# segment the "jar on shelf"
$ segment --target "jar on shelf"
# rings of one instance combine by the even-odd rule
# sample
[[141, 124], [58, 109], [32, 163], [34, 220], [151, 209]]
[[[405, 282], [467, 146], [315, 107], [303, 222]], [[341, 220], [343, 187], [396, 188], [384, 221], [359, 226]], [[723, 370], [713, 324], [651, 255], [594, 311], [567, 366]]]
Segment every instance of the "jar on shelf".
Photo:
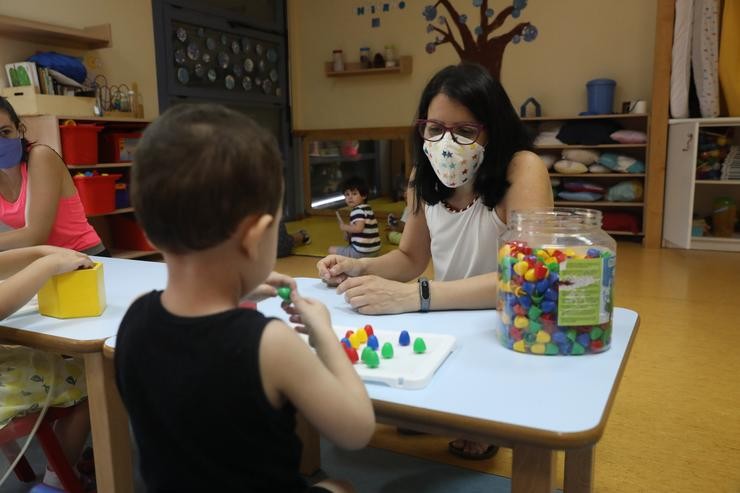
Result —
[[369, 47], [360, 47], [360, 64], [363, 69], [372, 68], [372, 65], [370, 49]]
[[498, 308], [501, 322], [497, 327], [499, 339], [506, 347], [520, 352], [547, 355], [580, 355], [605, 351], [610, 347], [612, 328], [614, 272], [616, 263], [616, 242], [601, 228], [602, 214], [599, 210], [570, 208], [516, 210], [510, 213], [507, 230], [499, 238], [498, 262], [499, 286]]
[[732, 237], [737, 219], [736, 201], [730, 197], [718, 197], [713, 202], [712, 227], [714, 236], [721, 237]]
[[341, 49], [336, 49], [338, 50], [333, 50], [333, 72], [340, 72], [344, 71], [344, 66], [343, 53]]
[[397, 63], [395, 56], [395, 50], [393, 45], [385, 45], [385, 67], [395, 67]]

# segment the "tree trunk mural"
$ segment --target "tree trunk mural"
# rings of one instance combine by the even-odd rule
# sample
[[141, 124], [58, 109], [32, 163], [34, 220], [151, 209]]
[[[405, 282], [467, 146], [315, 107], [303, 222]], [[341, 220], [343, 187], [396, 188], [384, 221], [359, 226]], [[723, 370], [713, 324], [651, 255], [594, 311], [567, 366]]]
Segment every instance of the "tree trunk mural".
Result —
[[[505, 49], [510, 42], [518, 43], [522, 40], [529, 43], [536, 38], [538, 33], [537, 28], [528, 22], [520, 23], [504, 34], [494, 35], [494, 31], [500, 28], [509, 17], [518, 18], [527, 4], [527, 0], [513, 0], [512, 5], [501, 11], [494, 17], [494, 10], [488, 7], [488, 0], [473, 0], [473, 5], [479, 8], [480, 23], [472, 32], [467, 24], [469, 16], [459, 13], [449, 0], [439, 0], [432, 5], [427, 5], [422, 14], [429, 23], [427, 27], [427, 33], [438, 33], [434, 41], [427, 43], [426, 50], [430, 54], [436, 51], [437, 46], [450, 43], [461, 60], [478, 63], [487, 68], [493, 77], [500, 79], [502, 61]], [[450, 22], [446, 16], [438, 15], [438, 7], [444, 7], [448, 14]], [[458, 37], [453, 34], [451, 24], [457, 27]], [[432, 23], [436, 20], [438, 25]]]

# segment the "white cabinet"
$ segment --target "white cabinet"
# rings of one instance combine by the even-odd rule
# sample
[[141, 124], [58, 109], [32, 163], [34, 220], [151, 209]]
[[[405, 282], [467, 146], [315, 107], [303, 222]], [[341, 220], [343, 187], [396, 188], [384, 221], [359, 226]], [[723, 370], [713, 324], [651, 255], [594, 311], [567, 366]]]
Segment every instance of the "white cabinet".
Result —
[[663, 239], [663, 247], [711, 250], [740, 251], [740, 233], [728, 238], [708, 235], [700, 236], [692, 236], [692, 224], [694, 217], [703, 218], [711, 215], [713, 201], [719, 197], [731, 197], [740, 205], [740, 180], [696, 180], [697, 158], [699, 151], [699, 136], [702, 131], [725, 133], [732, 135], [732, 144], [736, 146], [740, 145], [740, 118], [715, 118], [713, 119], [670, 119], [669, 128], [664, 210]]

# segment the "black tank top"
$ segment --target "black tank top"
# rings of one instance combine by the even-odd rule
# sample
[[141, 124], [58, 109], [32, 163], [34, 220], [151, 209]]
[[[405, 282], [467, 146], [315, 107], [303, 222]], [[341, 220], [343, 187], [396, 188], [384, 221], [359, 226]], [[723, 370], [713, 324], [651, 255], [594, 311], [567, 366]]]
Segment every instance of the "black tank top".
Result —
[[278, 411], [271, 406], [264, 392], [259, 371], [259, 347], [264, 328], [270, 320], [255, 310], [237, 309], [202, 317], [179, 317], [167, 312], [161, 303], [161, 292], [153, 291], [135, 301], [124, 316], [118, 333], [115, 358], [117, 384], [130, 418], [140, 455], [141, 473], [149, 492], [195, 492], [218, 491], [249, 492], [284, 492], [305, 491], [308, 487], [298, 472], [302, 444], [295, 433], [295, 410], [290, 403]]

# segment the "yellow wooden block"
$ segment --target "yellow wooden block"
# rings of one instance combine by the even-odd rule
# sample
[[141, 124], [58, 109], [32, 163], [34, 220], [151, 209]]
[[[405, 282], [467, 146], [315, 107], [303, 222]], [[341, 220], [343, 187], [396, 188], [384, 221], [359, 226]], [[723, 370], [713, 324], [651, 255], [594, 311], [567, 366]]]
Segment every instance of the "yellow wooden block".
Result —
[[96, 262], [91, 269], [82, 269], [54, 276], [44, 284], [38, 294], [39, 311], [42, 315], [60, 318], [68, 318], [98, 316], [104, 311], [106, 304], [103, 269], [103, 264]]

